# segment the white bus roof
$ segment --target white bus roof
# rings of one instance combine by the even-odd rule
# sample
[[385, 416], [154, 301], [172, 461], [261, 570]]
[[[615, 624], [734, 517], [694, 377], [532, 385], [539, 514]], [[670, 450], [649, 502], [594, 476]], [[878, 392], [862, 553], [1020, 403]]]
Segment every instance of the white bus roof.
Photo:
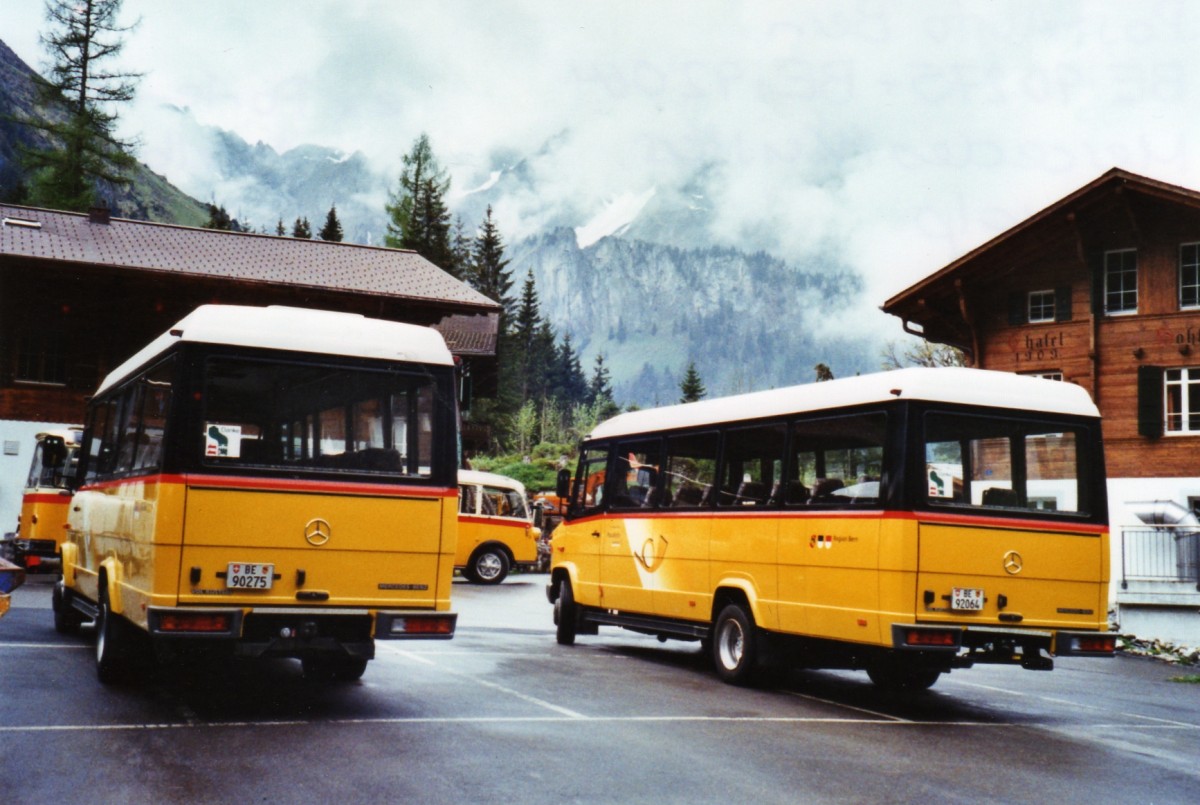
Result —
[[501, 488], [514, 489], [525, 495], [525, 487], [520, 481], [506, 476], [488, 472], [464, 469], [459, 469], [458, 474], [458, 484], [488, 485]]
[[281, 306], [258, 307], [227, 305], [204, 305], [197, 308], [114, 370], [104, 379], [97, 393], [104, 391], [181, 341], [206, 343], [440, 365], [453, 365], [453, 359], [441, 335], [429, 327], [370, 318], [356, 314]]
[[1099, 411], [1085, 390], [1075, 384], [988, 370], [946, 367], [942, 368], [911, 368], [625, 413], [598, 424], [587, 438], [596, 439], [818, 411], [896, 400], [919, 400], [1047, 413], [1099, 417]]

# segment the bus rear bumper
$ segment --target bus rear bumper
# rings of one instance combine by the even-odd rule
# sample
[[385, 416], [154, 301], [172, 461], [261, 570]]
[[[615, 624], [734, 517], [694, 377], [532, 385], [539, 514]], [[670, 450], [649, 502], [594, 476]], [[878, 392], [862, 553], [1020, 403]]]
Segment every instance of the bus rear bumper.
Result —
[[1115, 636], [1107, 633], [1054, 630], [997, 628], [993, 627], [919, 624], [892, 624], [892, 648], [901, 652], [919, 652], [952, 658], [952, 664], [958, 667], [968, 667], [976, 663], [1019, 665], [1029, 670], [1052, 670], [1054, 656], [1113, 656], [1115, 649]]

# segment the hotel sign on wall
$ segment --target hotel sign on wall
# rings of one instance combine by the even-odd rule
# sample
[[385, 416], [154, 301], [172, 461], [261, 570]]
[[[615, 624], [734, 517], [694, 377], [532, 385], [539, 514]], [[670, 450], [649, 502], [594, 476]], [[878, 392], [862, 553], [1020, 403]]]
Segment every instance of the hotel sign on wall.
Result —
[[1059, 359], [1066, 355], [1067, 339], [1063, 329], [1037, 336], [1027, 334], [1015, 344], [1014, 356], [1018, 364], [1040, 362]]

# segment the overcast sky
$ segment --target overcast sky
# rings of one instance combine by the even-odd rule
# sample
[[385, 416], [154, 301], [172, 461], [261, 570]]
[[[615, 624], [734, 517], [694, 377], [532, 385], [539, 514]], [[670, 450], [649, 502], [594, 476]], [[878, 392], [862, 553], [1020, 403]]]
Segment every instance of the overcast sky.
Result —
[[[283, 150], [308, 142], [361, 152], [393, 172], [417, 135], [425, 130], [460, 190], [482, 180], [494, 152], [531, 153], [560, 132], [568, 132], [553, 158], [540, 163], [545, 195], [599, 214], [611, 199], [641, 197], [657, 186], [673, 186], [704, 164], [718, 165], [716, 233], [731, 244], [765, 245], [785, 259], [834, 254], [867, 277], [871, 307], [1115, 166], [1200, 190], [1199, 2], [834, 2], [653, 2], [314, 0], [125, 0], [124, 19], [142, 22], [128, 37], [121, 65], [147, 73], [125, 122], [143, 140], [141, 158], [170, 179], [178, 145], [155, 136], [153, 109], [165, 103], [190, 108], [197, 119]], [[42, 0], [0, 0], [0, 37], [34, 67], [41, 68]], [[534, 226], [516, 205], [502, 211], [500, 226], [512, 239]]]

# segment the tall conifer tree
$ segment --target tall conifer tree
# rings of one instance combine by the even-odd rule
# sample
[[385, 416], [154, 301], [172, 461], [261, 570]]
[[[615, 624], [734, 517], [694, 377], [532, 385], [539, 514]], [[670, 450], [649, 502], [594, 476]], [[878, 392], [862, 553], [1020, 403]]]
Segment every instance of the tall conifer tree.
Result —
[[50, 29], [40, 37], [52, 60], [49, 77], [38, 82], [43, 104], [64, 104], [68, 115], [63, 121], [36, 120], [24, 122], [48, 135], [57, 145], [43, 150], [23, 149], [23, 164], [33, 174], [29, 189], [29, 201], [35, 205], [82, 211], [95, 204], [95, 182], [117, 185], [129, 183], [124, 173], [137, 164], [130, 152], [134, 143], [118, 138], [115, 131], [118, 118], [113, 105], [132, 101], [140, 74], [106, 69], [103, 65], [120, 54], [123, 44], [121, 36], [134, 26], [121, 27], [117, 21], [123, 0], [47, 0], [46, 17]]
[[341, 242], [343, 239], [343, 230], [336, 213], [336, 205], [332, 205], [327, 214], [327, 217], [323, 227], [319, 233], [319, 237], [323, 240], [333, 242]]

